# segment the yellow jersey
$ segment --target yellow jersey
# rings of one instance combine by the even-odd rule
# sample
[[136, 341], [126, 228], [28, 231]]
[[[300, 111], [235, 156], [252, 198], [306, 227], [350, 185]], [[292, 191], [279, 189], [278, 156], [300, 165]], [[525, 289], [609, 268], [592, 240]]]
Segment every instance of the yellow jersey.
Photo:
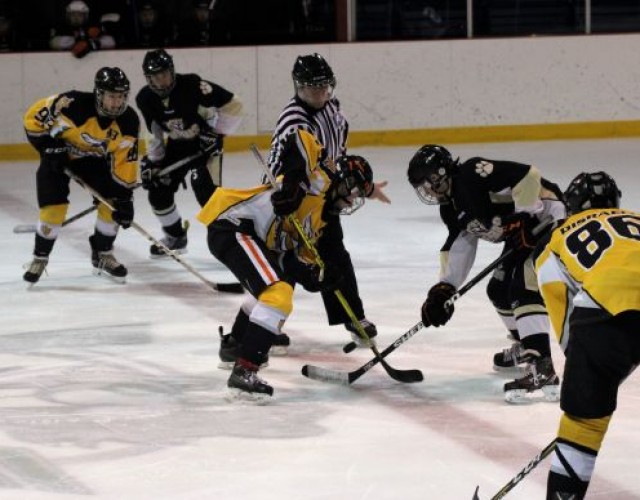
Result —
[[128, 106], [122, 115], [115, 118], [100, 116], [96, 110], [94, 93], [71, 91], [40, 99], [29, 108], [24, 116], [23, 122], [27, 135], [35, 138], [47, 135], [65, 141], [70, 150], [68, 159], [73, 160], [90, 157], [102, 157], [110, 164], [112, 176], [116, 182], [130, 189], [137, 180], [138, 139], [139, 135], [139, 119], [135, 111]]
[[640, 214], [622, 209], [589, 209], [569, 217], [547, 237], [547, 243], [537, 256], [535, 262], [538, 282], [552, 323], [561, 345], [566, 348], [570, 315], [574, 307], [593, 308], [599, 309], [613, 316], [627, 310], [640, 310]]
[[[242, 221], [251, 221], [256, 235], [272, 250], [280, 252], [296, 249], [297, 256], [309, 262], [314, 262], [313, 256], [304, 246], [296, 229], [287, 217], [276, 217], [270, 199], [275, 189], [267, 184], [249, 189], [234, 189], [221, 187], [217, 188], [209, 200], [197, 215], [197, 219], [207, 226], [216, 220], [226, 220], [236, 225], [240, 225]], [[318, 167], [322, 150], [322, 146], [313, 135], [303, 129], [296, 132], [302, 153], [310, 166], [309, 172], [310, 176], [309, 180], [310, 186], [323, 186], [324, 190], [316, 194], [308, 193], [303, 199], [299, 207], [292, 215], [300, 222], [306, 236], [314, 244], [320, 236], [322, 229], [326, 224], [322, 217], [325, 201], [324, 195], [330, 184], [328, 174]]]

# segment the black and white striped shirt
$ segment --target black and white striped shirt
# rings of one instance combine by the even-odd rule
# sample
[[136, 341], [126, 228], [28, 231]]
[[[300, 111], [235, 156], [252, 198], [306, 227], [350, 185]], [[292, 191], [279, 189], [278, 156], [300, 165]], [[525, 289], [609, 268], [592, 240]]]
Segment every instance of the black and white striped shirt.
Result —
[[346, 143], [348, 132], [348, 123], [341, 111], [339, 101], [334, 97], [320, 110], [314, 110], [302, 104], [300, 99], [293, 97], [283, 110], [278, 119], [271, 141], [271, 148], [268, 160], [268, 166], [276, 176], [283, 173], [282, 159], [286, 144], [292, 144], [286, 139], [298, 129], [304, 129], [313, 134], [323, 146], [323, 160], [327, 160], [331, 163], [346, 153]]

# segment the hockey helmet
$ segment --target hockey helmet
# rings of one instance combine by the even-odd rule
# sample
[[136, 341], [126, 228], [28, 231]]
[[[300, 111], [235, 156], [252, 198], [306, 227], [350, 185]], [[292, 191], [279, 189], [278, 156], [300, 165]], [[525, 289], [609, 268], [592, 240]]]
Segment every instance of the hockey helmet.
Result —
[[173, 89], [175, 85], [175, 70], [172, 57], [163, 49], [149, 50], [145, 55], [142, 66], [143, 72], [149, 86], [152, 91], [162, 98], [167, 97]]
[[336, 170], [333, 178], [331, 186], [327, 194], [327, 198], [332, 206], [330, 212], [336, 214], [349, 215], [356, 211], [364, 204], [365, 198], [371, 195], [374, 188], [372, 168], [366, 159], [360, 156], [354, 155], [346, 155], [339, 158], [336, 162], [335, 166]]
[[456, 163], [447, 149], [442, 146], [429, 144], [421, 147], [414, 155], [409, 164], [408, 173], [408, 179], [410, 183], [414, 188], [420, 200], [427, 204], [444, 204], [450, 201], [452, 170]]
[[130, 88], [130, 83], [124, 72], [119, 67], [103, 67], [96, 73], [94, 81], [94, 91], [96, 108], [101, 115], [114, 118], [121, 115], [126, 109]]
[[294, 64], [292, 74], [296, 95], [310, 106], [317, 109], [321, 109], [332, 97], [336, 84], [336, 79], [332, 69], [327, 62], [321, 55], [316, 53], [309, 55], [298, 56]]
[[67, 4], [65, 10], [65, 14], [67, 22], [70, 26], [75, 27], [80, 27], [85, 25], [88, 20], [90, 11], [88, 5], [84, 1], [80, 0], [73, 0]]
[[569, 213], [574, 214], [588, 209], [599, 208], [616, 208], [620, 206], [619, 204], [621, 193], [613, 178], [603, 171], [589, 173], [582, 172], [572, 180], [564, 194], [565, 201], [567, 205]]

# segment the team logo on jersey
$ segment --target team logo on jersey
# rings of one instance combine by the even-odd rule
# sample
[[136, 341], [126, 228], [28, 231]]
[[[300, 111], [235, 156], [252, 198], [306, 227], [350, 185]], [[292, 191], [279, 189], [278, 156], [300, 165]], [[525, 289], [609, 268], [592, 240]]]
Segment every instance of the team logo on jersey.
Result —
[[200, 89], [203, 95], [205, 95], [209, 94], [213, 92], [213, 89], [211, 85], [207, 82], [201, 79], [200, 84]]
[[485, 178], [492, 173], [494, 167], [492, 163], [484, 161], [479, 161], [481, 162], [476, 163], [475, 168], [476, 173], [480, 175], [481, 177]]
[[48, 236], [51, 234], [52, 230], [52, 229], [50, 226], [46, 225], [42, 225], [40, 229], [43, 235], [44, 236]]
[[98, 149], [104, 153], [108, 152], [108, 141], [106, 140], [97, 139], [93, 137], [89, 134], [85, 132], [79, 134], [83, 141], [92, 147]]

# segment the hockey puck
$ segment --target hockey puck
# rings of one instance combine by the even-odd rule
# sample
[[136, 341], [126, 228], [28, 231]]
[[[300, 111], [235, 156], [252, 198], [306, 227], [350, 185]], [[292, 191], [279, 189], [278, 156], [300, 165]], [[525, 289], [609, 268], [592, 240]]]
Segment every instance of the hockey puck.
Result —
[[351, 342], [343, 346], [343, 349], [342, 349], [344, 353], [349, 353], [356, 349], [357, 348], [357, 344], [355, 342]]

